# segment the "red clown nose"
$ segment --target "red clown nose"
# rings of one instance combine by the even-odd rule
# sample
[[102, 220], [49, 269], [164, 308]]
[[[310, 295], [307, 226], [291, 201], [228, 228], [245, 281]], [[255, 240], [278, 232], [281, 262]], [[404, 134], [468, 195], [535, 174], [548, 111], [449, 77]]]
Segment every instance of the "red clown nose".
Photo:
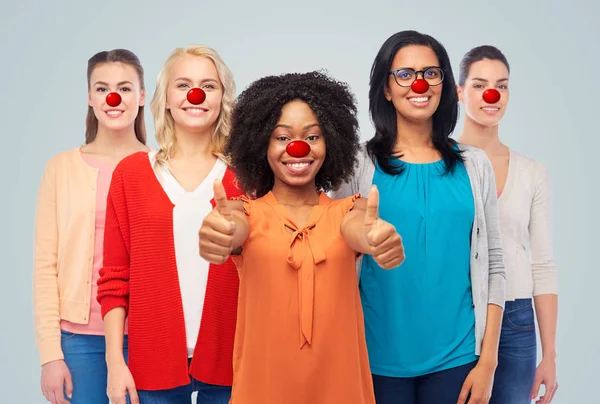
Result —
[[288, 144], [286, 148], [286, 152], [292, 157], [296, 158], [300, 158], [304, 157], [309, 154], [310, 150], [309, 144], [303, 141], [293, 141]]
[[187, 95], [187, 99], [191, 104], [198, 105], [202, 103], [206, 98], [206, 94], [202, 89], [198, 88], [193, 88], [188, 91]]
[[500, 93], [497, 90], [493, 89], [489, 89], [485, 91], [484, 91], [482, 95], [483, 100], [487, 103], [489, 104], [493, 104], [499, 101], [501, 97]]
[[422, 79], [417, 79], [411, 84], [411, 88], [415, 93], [422, 94], [428, 91], [429, 87], [429, 85], [427, 81]]
[[106, 102], [109, 106], [114, 107], [119, 106], [122, 100], [121, 97], [118, 93], [112, 92], [113, 93], [109, 93], [106, 97]]

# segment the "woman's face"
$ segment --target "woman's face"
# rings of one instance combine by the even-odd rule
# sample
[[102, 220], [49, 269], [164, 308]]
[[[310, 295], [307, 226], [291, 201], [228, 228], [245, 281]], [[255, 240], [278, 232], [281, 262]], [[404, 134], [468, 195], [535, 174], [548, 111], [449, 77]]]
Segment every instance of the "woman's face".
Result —
[[[424, 122], [430, 120], [437, 109], [442, 95], [442, 86], [441, 82], [437, 85], [430, 85], [428, 89], [425, 93], [420, 94], [413, 91], [410, 85], [414, 79], [424, 79], [432, 82], [432, 74], [436, 71], [430, 70], [424, 78], [420, 72], [411, 80], [406, 82], [407, 87], [399, 86], [393, 74], [389, 75], [384, 95], [388, 101], [392, 102], [399, 118], [412, 122]], [[415, 71], [423, 71], [430, 67], [439, 67], [439, 61], [434, 51], [430, 48], [425, 46], [410, 45], [400, 49], [395, 55], [391, 66], [390, 71], [409, 68]], [[397, 79], [401, 81], [405, 77], [409, 77], [408, 73], [402, 72], [397, 73]]]
[[[212, 129], [220, 114], [223, 89], [215, 64], [208, 58], [199, 56], [185, 55], [178, 59], [170, 69], [166, 105], [175, 122], [176, 126], [190, 132], [204, 132]], [[202, 103], [197, 105], [190, 103], [187, 99], [188, 91], [193, 88], [201, 88], [206, 94], [206, 98]]]
[[[139, 107], [143, 106], [145, 101], [145, 91], [141, 89], [141, 84], [136, 70], [131, 66], [126, 64], [115, 62], [107, 62], [99, 65], [94, 68], [90, 77], [90, 86], [88, 92], [88, 104], [92, 108], [100, 126], [112, 131], [133, 130], [134, 124], [139, 111]], [[121, 102], [115, 107], [108, 105], [107, 100], [107, 95], [113, 92], [118, 93], [121, 98]]]
[[[464, 86], [458, 86], [457, 88], [459, 99], [465, 106], [466, 116], [481, 125], [488, 127], [497, 125], [504, 115], [509, 99], [509, 73], [507, 68], [503, 62], [496, 60], [486, 59], [473, 63], [470, 68]], [[492, 103], [487, 103], [483, 98], [483, 92], [489, 89], [494, 89], [498, 91], [500, 95], [500, 99], [496, 102]]]
[[[267, 158], [275, 178], [275, 182], [280, 182], [292, 187], [301, 187], [309, 185], [314, 185], [316, 176], [324, 162], [326, 154], [326, 142], [317, 118], [308, 104], [299, 100], [294, 100], [283, 106], [280, 118], [271, 134], [267, 152]], [[310, 147], [309, 153], [303, 157], [294, 157], [289, 155], [286, 148], [291, 141], [305, 141]]]

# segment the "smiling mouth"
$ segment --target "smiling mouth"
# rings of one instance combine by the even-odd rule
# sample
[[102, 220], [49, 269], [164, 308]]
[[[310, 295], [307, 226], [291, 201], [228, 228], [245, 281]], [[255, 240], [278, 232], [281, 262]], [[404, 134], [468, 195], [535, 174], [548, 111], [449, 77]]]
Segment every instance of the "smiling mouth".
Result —
[[123, 110], [109, 110], [104, 112], [110, 117], [113, 118], [117, 118], [121, 116], [124, 112]]
[[199, 116], [209, 111], [208, 110], [208, 109], [196, 107], [187, 107], [182, 109], [190, 115], [195, 116]]
[[290, 173], [295, 174], [303, 174], [308, 171], [309, 167], [313, 164], [313, 161], [309, 161], [307, 160], [305, 161], [300, 161], [282, 162], [282, 163], [287, 169]]
[[421, 106], [427, 106], [429, 101], [431, 97], [429, 96], [418, 96], [416, 97], [409, 97], [408, 100], [412, 105], [423, 107]]
[[499, 107], [482, 107], [481, 110], [485, 113], [489, 115], [493, 115], [497, 113], [500, 109]]

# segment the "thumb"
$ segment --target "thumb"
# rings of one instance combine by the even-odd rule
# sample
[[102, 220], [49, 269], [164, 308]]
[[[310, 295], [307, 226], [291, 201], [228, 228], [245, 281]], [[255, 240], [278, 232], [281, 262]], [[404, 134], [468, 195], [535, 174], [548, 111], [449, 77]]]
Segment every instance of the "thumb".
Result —
[[367, 206], [364, 221], [365, 230], [368, 232], [372, 229], [376, 222], [378, 218], [379, 195], [377, 187], [373, 184], [368, 195]]
[[68, 398], [70, 399], [72, 398], [73, 388], [72, 378], [70, 372], [65, 376], [65, 392]]
[[226, 220], [231, 221], [233, 220], [231, 209], [228, 202], [225, 190], [220, 180], [215, 180], [214, 185], [213, 183], [214, 198], [216, 205], [217, 210]]

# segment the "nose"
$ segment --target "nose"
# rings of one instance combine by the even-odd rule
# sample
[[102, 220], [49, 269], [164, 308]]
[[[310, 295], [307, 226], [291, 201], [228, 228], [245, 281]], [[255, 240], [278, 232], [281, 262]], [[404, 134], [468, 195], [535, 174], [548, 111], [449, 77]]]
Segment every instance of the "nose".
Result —
[[411, 85], [411, 89], [416, 93], [418, 94], [422, 94], [428, 91], [429, 87], [429, 85], [427, 81], [423, 79], [415, 79]]
[[188, 91], [187, 95], [187, 99], [190, 103], [194, 105], [198, 105], [202, 103], [206, 99], [206, 95], [205, 91], [199, 88], [193, 88]]
[[114, 107], [119, 106], [122, 100], [120, 94], [114, 92], [110, 92], [106, 97], [106, 102], [109, 106]]
[[289, 143], [286, 147], [286, 152], [292, 157], [296, 158], [300, 158], [304, 157], [309, 154], [311, 149], [309, 144], [301, 140], [293, 141]]
[[493, 89], [488, 89], [483, 92], [482, 97], [485, 102], [489, 104], [493, 104], [499, 101], [501, 97], [500, 93], [497, 90]]

